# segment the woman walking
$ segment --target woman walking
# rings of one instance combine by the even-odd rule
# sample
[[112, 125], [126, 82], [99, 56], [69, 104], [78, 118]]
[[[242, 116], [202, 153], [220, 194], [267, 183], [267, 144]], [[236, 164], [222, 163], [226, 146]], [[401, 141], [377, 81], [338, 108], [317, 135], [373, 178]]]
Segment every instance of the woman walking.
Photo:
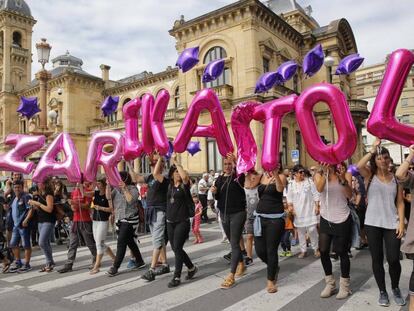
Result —
[[299, 241], [301, 252], [298, 257], [301, 259], [307, 256], [307, 243], [306, 234], [309, 236], [314, 255], [317, 258], [321, 257], [318, 248], [318, 233], [317, 229], [319, 209], [319, 195], [313, 182], [309, 178], [305, 177], [305, 168], [301, 165], [295, 165], [293, 168], [294, 179], [291, 183], [287, 195], [287, 200], [289, 209], [294, 215], [294, 224], [298, 232]]
[[377, 138], [373, 144], [371, 150], [359, 161], [358, 166], [359, 171], [366, 181], [367, 187], [367, 207], [365, 219], [365, 230], [367, 235], [369, 247], [372, 259], [372, 268], [380, 293], [378, 303], [381, 306], [389, 306], [390, 304], [385, 282], [384, 257], [384, 245], [385, 243], [386, 257], [389, 267], [389, 272], [391, 280], [391, 286], [395, 303], [400, 306], [405, 305], [405, 300], [402, 296], [399, 287], [399, 283], [401, 272], [401, 266], [399, 258], [400, 252], [401, 239], [404, 233], [404, 213], [403, 188], [397, 184], [394, 174], [388, 170], [391, 162], [389, 151], [385, 148], [381, 147], [381, 141]]
[[211, 187], [211, 191], [215, 196], [220, 214], [224, 230], [231, 245], [231, 270], [221, 285], [221, 289], [229, 289], [235, 285], [235, 277], [241, 277], [245, 272], [245, 266], [240, 245], [240, 241], [245, 223], [246, 219], [246, 196], [244, 188], [245, 176], [241, 175], [238, 179], [235, 170], [235, 156], [230, 153], [224, 161], [223, 174], [217, 178], [215, 184]]
[[[190, 213], [189, 209], [193, 206], [188, 174], [184, 170], [180, 163], [177, 160], [177, 155], [174, 153], [171, 158], [173, 164], [169, 171], [168, 178], [170, 182], [167, 194], [167, 210], [166, 214], [167, 224], [167, 231], [168, 237], [175, 255], [175, 269], [173, 279], [167, 284], [170, 288], [178, 286], [181, 284], [181, 275], [183, 264], [187, 265], [188, 271], [186, 278], [188, 280], [192, 279], [198, 270], [196, 266], [191, 261], [189, 257], [183, 248], [185, 241], [188, 239], [191, 225], [190, 224]], [[154, 171], [154, 178], [164, 178], [158, 175], [162, 172]]]
[[332, 273], [332, 263], [329, 254], [332, 242], [334, 251], [340, 259], [341, 274], [339, 291], [336, 297], [338, 299], [344, 299], [351, 294], [350, 285], [350, 263], [348, 251], [350, 240], [352, 222], [349, 208], [346, 201], [352, 197], [352, 187], [351, 189], [352, 176], [344, 170], [338, 170], [337, 166], [333, 165], [322, 164], [320, 168], [314, 176], [316, 189], [320, 194], [320, 221], [319, 246], [321, 262], [325, 273], [325, 278], [326, 286], [319, 296], [326, 299], [335, 293], [336, 289], [335, 279]]
[[53, 234], [55, 225], [56, 219], [54, 211], [54, 190], [51, 178], [47, 178], [46, 180], [38, 184], [38, 195], [34, 199], [29, 201], [29, 203], [33, 208], [37, 210], [38, 218], [39, 245], [43, 252], [45, 256], [46, 260], [46, 264], [39, 272], [52, 272], [55, 265], [53, 258], [52, 248], [50, 243], [51, 235]]
[[94, 210], [93, 213], [93, 231], [94, 239], [96, 243], [97, 252], [97, 256], [96, 261], [94, 267], [90, 272], [90, 274], [94, 274], [98, 273], [100, 268], [104, 252], [106, 252], [111, 258], [113, 262], [115, 260], [115, 256], [112, 251], [110, 247], [105, 244], [106, 234], [107, 236], [109, 222], [109, 218], [113, 211], [112, 205], [112, 201], [108, 201], [106, 194], [106, 190], [108, 187], [108, 193], [110, 190], [110, 186], [106, 183], [106, 179], [102, 178], [97, 181], [96, 185], [98, 189], [95, 193], [93, 198], [92, 205]]
[[120, 174], [122, 180], [120, 183], [118, 188], [114, 188], [111, 194], [109, 186], [106, 189], [106, 196], [110, 204], [112, 200], [115, 217], [115, 223], [117, 227], [117, 231], [118, 235], [117, 240], [117, 249], [115, 259], [112, 267], [108, 270], [107, 274], [110, 276], [114, 276], [118, 274], [118, 270], [124, 258], [127, 246], [129, 247], [136, 260], [138, 270], [139, 269], [144, 268], [145, 264], [142, 257], [137, 244], [134, 238], [136, 234], [136, 229], [139, 223], [138, 206], [139, 195], [137, 187], [133, 184], [132, 179], [129, 173], [123, 170]]

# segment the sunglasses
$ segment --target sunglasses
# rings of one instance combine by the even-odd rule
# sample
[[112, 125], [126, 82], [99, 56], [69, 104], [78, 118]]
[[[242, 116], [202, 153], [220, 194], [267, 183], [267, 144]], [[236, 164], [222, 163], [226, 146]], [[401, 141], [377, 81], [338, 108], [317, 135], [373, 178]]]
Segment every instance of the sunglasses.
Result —
[[414, 170], [414, 167], [409, 167], [409, 170]]

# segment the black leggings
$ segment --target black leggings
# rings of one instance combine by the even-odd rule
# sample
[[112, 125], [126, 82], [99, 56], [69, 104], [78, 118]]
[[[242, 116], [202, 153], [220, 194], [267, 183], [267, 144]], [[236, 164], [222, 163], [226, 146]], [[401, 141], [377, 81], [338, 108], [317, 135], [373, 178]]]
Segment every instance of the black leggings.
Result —
[[235, 273], [237, 268], [238, 263], [243, 260], [242, 254], [240, 246], [240, 241], [245, 223], [246, 219], [246, 211], [242, 211], [237, 213], [224, 215], [222, 222], [223, 228], [227, 237], [230, 242], [231, 246], [231, 273]]
[[397, 238], [396, 231], [395, 229], [388, 229], [366, 225], [365, 228], [368, 240], [369, 248], [372, 259], [372, 268], [378, 287], [380, 291], [386, 291], [385, 279], [383, 242], [385, 242], [386, 258], [389, 265], [389, 272], [391, 280], [392, 289], [398, 288], [401, 272], [401, 265], [399, 260], [401, 240]]
[[324, 271], [326, 276], [332, 275], [332, 263], [329, 255], [332, 241], [333, 243], [333, 250], [340, 258], [341, 278], [349, 278], [350, 272], [350, 262], [348, 253], [349, 243], [349, 237], [344, 237], [336, 236], [325, 233], [320, 232], [319, 237], [319, 248], [321, 256], [321, 260]]
[[255, 249], [258, 256], [261, 260], [267, 264], [267, 280], [272, 281], [277, 280], [277, 273], [279, 268], [278, 263], [278, 248], [283, 235], [285, 230], [285, 222], [283, 218], [271, 219], [261, 218], [262, 236], [258, 237], [254, 236]]
[[114, 267], [118, 269], [120, 267], [125, 255], [127, 246], [129, 247], [132, 253], [136, 259], [137, 264], [143, 263], [143, 259], [139, 250], [139, 248], [134, 239], [135, 231], [132, 225], [126, 222], [121, 222], [119, 226], [119, 230], [117, 240], [117, 246], [116, 257], [114, 263]]
[[188, 269], [193, 269], [194, 266], [190, 259], [188, 255], [183, 249], [184, 243], [188, 238], [190, 230], [190, 224], [189, 220], [186, 221], [173, 223], [167, 222], [167, 227], [168, 237], [173, 251], [175, 256], [175, 268], [174, 277], [181, 278], [182, 269], [184, 263]]

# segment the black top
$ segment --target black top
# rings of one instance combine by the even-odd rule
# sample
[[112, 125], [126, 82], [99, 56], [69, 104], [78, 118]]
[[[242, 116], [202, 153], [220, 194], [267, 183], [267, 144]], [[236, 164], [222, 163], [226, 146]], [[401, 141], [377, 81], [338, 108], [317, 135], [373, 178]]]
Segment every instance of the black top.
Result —
[[217, 201], [217, 206], [220, 211], [225, 214], [232, 214], [247, 210], [246, 209], [246, 197], [244, 189], [245, 176], [243, 174], [237, 179], [235, 172], [230, 176], [220, 175], [215, 182], [215, 186], [217, 190], [215, 197]]
[[162, 184], [154, 178], [152, 174], [151, 174], [145, 178], [145, 183], [148, 184], [148, 189], [146, 197], [147, 206], [157, 206], [157, 208], [165, 212], [167, 204], [167, 194], [169, 182], [169, 179], [164, 177]]
[[268, 214], [279, 214], [284, 212], [283, 199], [283, 192], [278, 192], [274, 183], [266, 185], [261, 184], [258, 188], [259, 197], [260, 199], [257, 208], [257, 213]]
[[[104, 195], [100, 195], [99, 191], [95, 191], [95, 193], [93, 199], [93, 203], [94, 205], [98, 205], [104, 207], [109, 207], [109, 203], [107, 199], [105, 193]], [[95, 209], [94, 208], [93, 216], [93, 220], [96, 221], [108, 221], [109, 217], [111, 214], [111, 213], [103, 211], [99, 211]]]
[[[45, 211], [41, 208], [38, 208], [37, 210], [38, 222], [40, 223], [44, 223], [46, 222], [51, 223], [55, 223], [56, 219], [55, 212], [53, 209], [51, 214]], [[53, 194], [51, 193], [45, 193], [47, 194], [42, 194], [36, 195], [32, 198], [36, 201], [37, 201], [46, 206], [48, 204], [47, 203], [46, 199], [47, 195], [51, 195], [53, 198]]]
[[179, 187], [171, 186], [168, 187], [167, 198], [168, 196], [167, 205], [166, 218], [168, 222], [180, 222], [185, 221], [189, 219], [189, 209], [186, 201], [191, 199], [190, 188], [189, 184], [186, 185], [182, 183]]

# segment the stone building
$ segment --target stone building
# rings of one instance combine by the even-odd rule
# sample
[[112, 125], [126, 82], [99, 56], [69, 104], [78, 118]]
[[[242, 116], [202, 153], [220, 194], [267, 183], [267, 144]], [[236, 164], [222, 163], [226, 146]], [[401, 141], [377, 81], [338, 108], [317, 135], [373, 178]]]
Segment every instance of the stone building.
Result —
[[[232, 107], [244, 101], [264, 102], [294, 93], [298, 94], [307, 87], [317, 82], [328, 81], [338, 86], [346, 95], [359, 136], [368, 113], [365, 101], [359, 100], [357, 96], [355, 75], [343, 76], [332, 76], [335, 68], [344, 56], [358, 51], [351, 27], [346, 19], [337, 19], [321, 27], [312, 16], [310, 7], [303, 8], [293, 0], [274, 0], [263, 2], [256, 0], [241, 0], [190, 20], [185, 20], [183, 16], [174, 22], [168, 33], [175, 38], [177, 55], [186, 48], [200, 46], [200, 63], [186, 74], [171, 66], [158, 73], [147, 71], [116, 81], [110, 80], [110, 65], [101, 65], [102, 77], [95, 77], [82, 70], [82, 60], [67, 53], [52, 60], [53, 66], [50, 79], [47, 83], [47, 109], [56, 111], [57, 118], [48, 121], [49, 140], [62, 131], [68, 132], [74, 140], [83, 164], [85, 160], [88, 140], [93, 132], [106, 129], [123, 129], [122, 108], [125, 103], [148, 92], [155, 96], [162, 89], [167, 89], [172, 97], [165, 118], [165, 125], [168, 137], [175, 138], [187, 110], [196, 92], [205, 87], [212, 87], [219, 97], [229, 126]], [[19, 96], [38, 96], [40, 91], [39, 79], [31, 80], [31, 33], [35, 22], [25, 1], [1, 1], [0, 22], [2, 40], [0, 76], [2, 88], [0, 94], [0, 136], [1, 140], [9, 133], [37, 133], [39, 126], [39, 116], [34, 117], [30, 122], [20, 117], [16, 112]], [[307, 52], [320, 42], [326, 54], [334, 58], [333, 67], [323, 67], [315, 76], [305, 79], [301, 67], [292, 80], [263, 94], [254, 94], [255, 84], [259, 76], [265, 72], [276, 70], [279, 65], [288, 60], [294, 60], [300, 64]], [[290, 153], [294, 149], [300, 150], [300, 162], [306, 166], [314, 163], [305, 150], [294, 113], [284, 117], [281, 139], [282, 160], [284, 165], [293, 166]], [[209, 169], [221, 170], [222, 161], [214, 139], [199, 138], [202, 151], [193, 157], [186, 153], [181, 155], [182, 164], [192, 173], [201, 173]], [[318, 104], [315, 109], [320, 135], [330, 142], [336, 142], [337, 136], [329, 112], [324, 104]], [[209, 62], [219, 58], [225, 58], [225, 72], [215, 81], [203, 85], [201, 78], [203, 70]], [[121, 96], [118, 111], [106, 118], [101, 117], [100, 104], [107, 95]], [[259, 123], [252, 123], [252, 129], [260, 151], [263, 137], [263, 126]], [[149, 170], [144, 158], [134, 161], [141, 171]], [[208, 112], [200, 115], [199, 124], [210, 124], [210, 118]], [[359, 157], [364, 149], [360, 143], [354, 157]]]
[[[364, 100], [368, 102], [368, 110], [371, 111], [384, 76], [388, 60], [388, 56], [385, 61], [381, 63], [365, 67], [363, 67], [356, 72], [357, 92], [358, 99]], [[411, 69], [400, 98], [395, 114], [397, 119], [402, 123], [409, 125], [414, 126], [414, 69]], [[408, 149], [390, 141], [383, 141], [383, 145], [390, 150], [390, 153], [395, 163], [400, 164], [405, 158], [408, 153]], [[363, 143], [368, 151], [376, 137], [372, 136], [364, 127], [362, 134]]]

